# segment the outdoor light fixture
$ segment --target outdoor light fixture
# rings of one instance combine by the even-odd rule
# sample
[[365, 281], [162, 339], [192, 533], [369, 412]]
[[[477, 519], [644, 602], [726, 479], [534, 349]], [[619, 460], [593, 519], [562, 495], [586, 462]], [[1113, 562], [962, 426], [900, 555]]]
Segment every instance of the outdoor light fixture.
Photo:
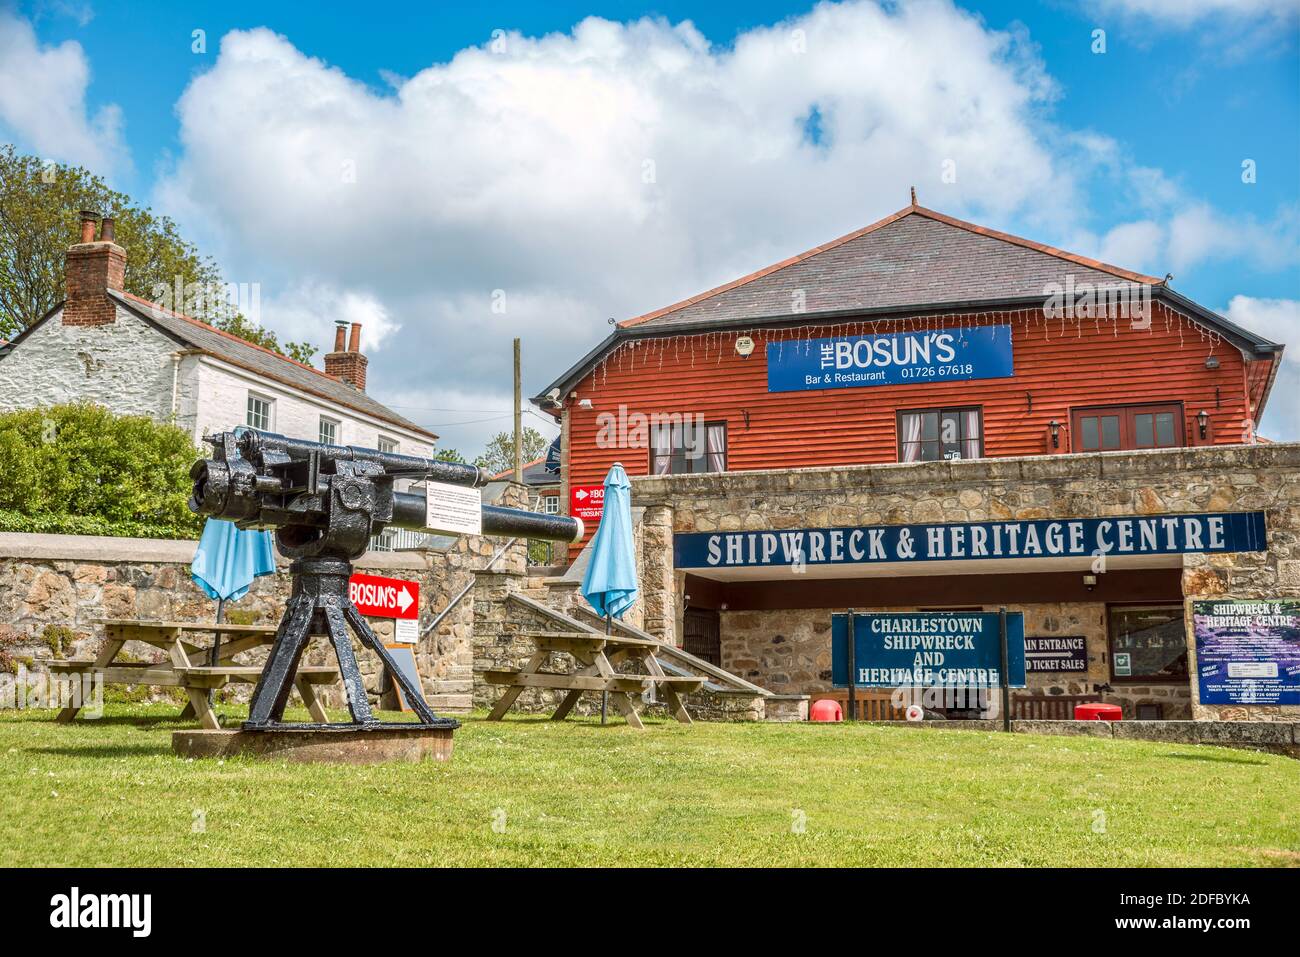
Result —
[[1086, 589], [1091, 592], [1096, 587], [1098, 580], [1096, 574], [1083, 574], [1083, 583]]
[[1060, 445], [1060, 424], [1058, 420], [1054, 419], [1050, 421], [1049, 426], [1053, 449], [1059, 449]]
[[593, 404], [591, 399], [587, 398], [583, 398], [579, 400], [579, 407], [583, 409], [589, 410], [593, 408]]
[[1207, 438], [1207, 433], [1209, 418], [1209, 413], [1202, 409], [1196, 417], [1198, 422], [1200, 438], [1203, 440]]
[[1205, 359], [1204, 367], [1208, 370], [1218, 369], [1220, 365], [1218, 358], [1214, 356], [1210, 356]]

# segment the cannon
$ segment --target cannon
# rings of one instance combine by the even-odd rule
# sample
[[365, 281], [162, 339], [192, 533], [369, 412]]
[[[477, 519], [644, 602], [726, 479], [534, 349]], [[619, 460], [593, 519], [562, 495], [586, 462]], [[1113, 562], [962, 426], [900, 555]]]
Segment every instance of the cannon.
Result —
[[[424, 728], [456, 728], [456, 720], [436, 716], [413, 681], [402, 672], [348, 596], [348, 584], [354, 561], [365, 552], [372, 537], [389, 527], [456, 533], [464, 531], [463, 523], [441, 523], [430, 506], [432, 497], [459, 493], [461, 512], [478, 508], [480, 533], [572, 542], [581, 539], [584, 527], [579, 519], [479, 504], [475, 492], [467, 504], [462, 489], [480, 489], [490, 476], [477, 466], [349, 446], [335, 446], [244, 428], [208, 437], [214, 457], [197, 461], [190, 472], [194, 484], [188, 507], [198, 514], [231, 521], [242, 528], [273, 528], [277, 548], [290, 562], [292, 589], [277, 634], [251, 699], [245, 730], [360, 728], [392, 727], [374, 719], [346, 627], [381, 658]], [[301, 657], [312, 635], [328, 636], [336, 653], [353, 723], [349, 725], [284, 724], [283, 713]], [[400, 479], [426, 483], [426, 492], [398, 491], [393, 484]]]

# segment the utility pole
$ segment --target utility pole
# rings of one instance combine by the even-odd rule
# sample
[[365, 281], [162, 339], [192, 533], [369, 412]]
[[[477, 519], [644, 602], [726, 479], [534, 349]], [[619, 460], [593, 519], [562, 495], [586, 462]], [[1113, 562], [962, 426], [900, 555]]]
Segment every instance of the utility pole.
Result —
[[524, 481], [523, 476], [523, 445], [522, 422], [521, 379], [521, 338], [514, 338], [513, 345], [514, 449], [514, 481], [522, 485]]

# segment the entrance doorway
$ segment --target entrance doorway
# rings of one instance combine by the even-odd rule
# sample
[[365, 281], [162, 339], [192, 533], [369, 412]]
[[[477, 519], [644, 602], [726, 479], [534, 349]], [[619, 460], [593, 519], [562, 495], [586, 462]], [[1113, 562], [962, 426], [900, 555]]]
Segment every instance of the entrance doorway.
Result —
[[684, 612], [683, 627], [683, 650], [716, 666], [721, 666], [720, 643], [720, 615], [716, 610], [687, 607]]

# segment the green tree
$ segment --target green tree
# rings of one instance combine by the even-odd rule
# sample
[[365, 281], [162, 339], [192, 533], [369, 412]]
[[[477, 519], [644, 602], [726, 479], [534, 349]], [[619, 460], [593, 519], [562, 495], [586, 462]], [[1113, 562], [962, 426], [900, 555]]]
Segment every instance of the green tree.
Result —
[[432, 457], [437, 460], [457, 463], [468, 464], [468, 460], [458, 450], [449, 448], [441, 448], [436, 449]]
[[[211, 257], [203, 255], [180, 235], [174, 221], [133, 204], [129, 196], [110, 189], [100, 178], [82, 167], [45, 163], [37, 157], [19, 154], [10, 144], [0, 146], [0, 338], [12, 338], [51, 310], [64, 297], [64, 259], [67, 248], [80, 239], [80, 210], [92, 210], [115, 216], [117, 242], [128, 250], [124, 285], [127, 292], [155, 302], [161, 289], [215, 289], [223, 286], [220, 269]], [[307, 363], [317, 350], [305, 343], [279, 343], [274, 333], [250, 322], [223, 296], [203, 295], [169, 306], [187, 314], [255, 343]]]
[[[478, 457], [475, 464], [495, 474], [514, 468], [514, 445], [513, 432], [500, 432], [493, 436], [487, 444], [484, 454]], [[540, 457], [550, 442], [535, 429], [525, 426], [523, 431], [522, 442], [523, 461], [526, 463]]]

